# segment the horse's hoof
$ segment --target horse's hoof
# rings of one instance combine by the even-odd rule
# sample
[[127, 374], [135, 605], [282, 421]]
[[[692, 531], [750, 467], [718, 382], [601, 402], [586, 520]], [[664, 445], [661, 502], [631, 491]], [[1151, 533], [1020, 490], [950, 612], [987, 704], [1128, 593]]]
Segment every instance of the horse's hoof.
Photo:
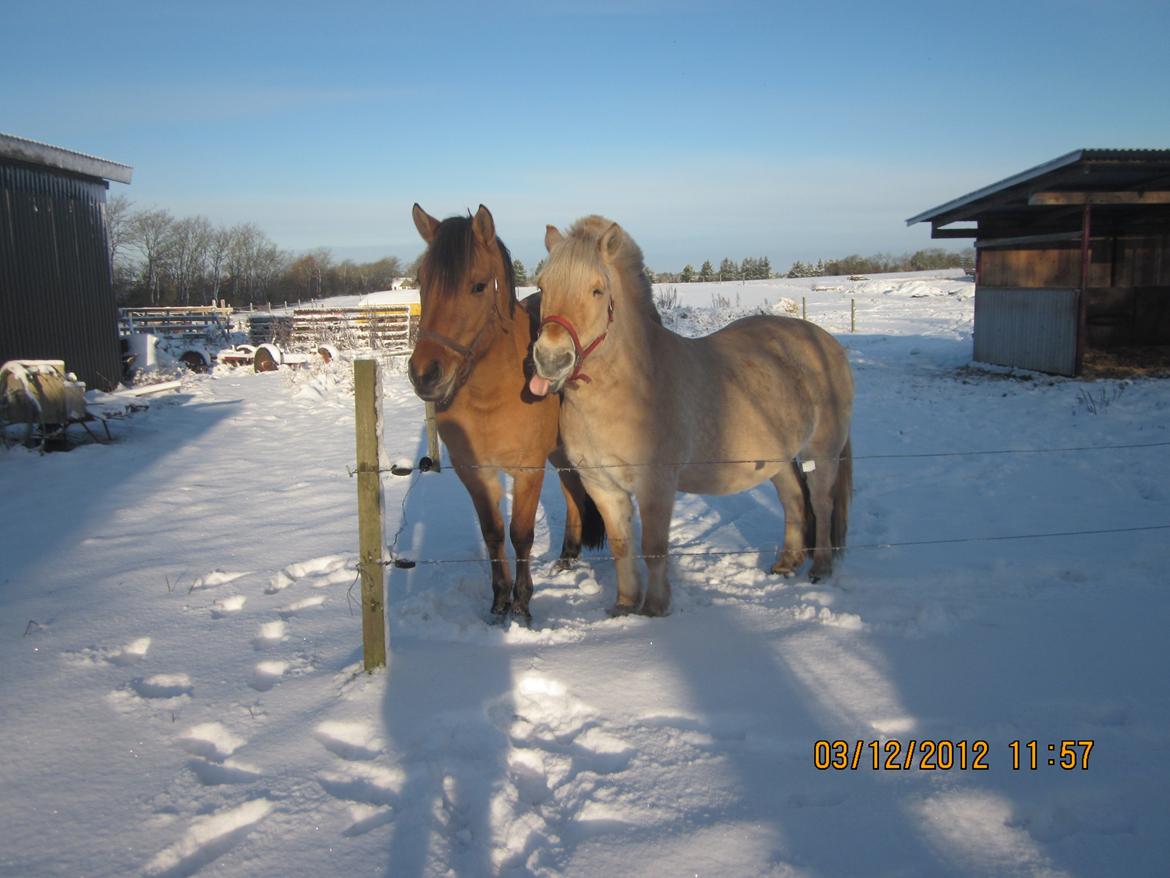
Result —
[[490, 624], [498, 626], [505, 626], [510, 621], [512, 606], [509, 604], [502, 609], [498, 609], [493, 606], [488, 620]]
[[670, 611], [669, 605], [663, 607], [653, 606], [649, 604], [645, 604], [641, 610], [641, 614], [650, 617], [663, 617], [669, 615]]
[[562, 557], [553, 563], [552, 570], [555, 573], [567, 572], [573, 568], [576, 559], [572, 558]]
[[787, 578], [792, 578], [795, 574], [795, 568], [789, 565], [778, 562], [771, 566], [770, 572], [775, 575], [780, 575]]
[[607, 614], [612, 618], [617, 618], [637, 614], [639, 609], [636, 606], [624, 604], [616, 604], [607, 610]]
[[531, 630], [532, 626], [532, 617], [531, 613], [525, 610], [519, 610], [513, 609], [512, 616], [512, 620], [522, 627]]
[[832, 576], [832, 567], [818, 569], [815, 565], [809, 572], [809, 583], [817, 583], [824, 579], [828, 578]]

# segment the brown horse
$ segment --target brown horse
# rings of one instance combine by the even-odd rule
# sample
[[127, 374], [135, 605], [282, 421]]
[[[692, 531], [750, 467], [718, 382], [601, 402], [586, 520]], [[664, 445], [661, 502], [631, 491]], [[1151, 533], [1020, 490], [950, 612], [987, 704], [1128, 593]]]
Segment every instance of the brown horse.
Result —
[[[834, 550], [844, 546], [851, 485], [850, 427], [853, 395], [852, 376], [845, 351], [828, 333], [805, 321], [771, 316], [746, 317], [705, 338], [684, 338], [665, 329], [656, 310], [638, 246], [616, 223], [593, 215], [578, 221], [565, 236], [549, 225], [545, 242], [550, 255], [537, 281], [542, 291], [542, 329], [534, 348], [536, 371], [529, 389], [538, 395], [564, 390], [560, 425], [567, 451], [603, 515], [618, 571], [618, 598], [613, 612], [666, 613], [671, 599], [665, 561], [675, 493], [734, 494], [771, 479], [785, 512], [785, 540], [772, 572], [791, 575], [811, 548], [813, 578], [830, 574]], [[644, 603], [630, 543], [634, 499], [642, 522], [642, 546], [649, 575]]]
[[[538, 304], [533, 310], [517, 300], [510, 252], [496, 235], [492, 214], [482, 204], [474, 217], [453, 217], [439, 221], [414, 204], [413, 220], [427, 247], [419, 268], [421, 303], [420, 326], [408, 373], [418, 397], [436, 403], [438, 428], [458, 476], [471, 496], [491, 561], [494, 616], [502, 619], [510, 612], [525, 623], [531, 620], [529, 604], [533, 588], [529, 562], [546, 459], [558, 466], [567, 509], [560, 564], [565, 567], [579, 555], [581, 545], [600, 546], [605, 538], [602, 518], [559, 449], [559, 397], [534, 397], [526, 387], [530, 350], [537, 331]], [[504, 522], [500, 507], [502, 472], [513, 476], [512, 516], [509, 531], [517, 560], [514, 587], [504, 547]]]

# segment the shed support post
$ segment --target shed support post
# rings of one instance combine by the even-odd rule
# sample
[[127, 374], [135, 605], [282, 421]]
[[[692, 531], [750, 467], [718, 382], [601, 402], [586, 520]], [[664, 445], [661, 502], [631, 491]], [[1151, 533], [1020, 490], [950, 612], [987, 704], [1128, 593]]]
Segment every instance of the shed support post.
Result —
[[1087, 294], [1091, 254], [1090, 247], [1091, 225], [1091, 205], [1086, 203], [1083, 208], [1081, 238], [1081, 276], [1080, 289], [1078, 297], [1078, 321], [1076, 339], [1076, 351], [1074, 369], [1074, 374], [1079, 377], [1082, 372], [1087, 336]]

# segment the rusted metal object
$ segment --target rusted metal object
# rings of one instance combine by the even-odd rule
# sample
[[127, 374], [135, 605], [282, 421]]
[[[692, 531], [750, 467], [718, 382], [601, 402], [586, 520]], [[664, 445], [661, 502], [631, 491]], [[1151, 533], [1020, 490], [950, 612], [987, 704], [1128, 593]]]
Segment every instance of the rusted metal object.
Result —
[[253, 363], [255, 372], [272, 372], [277, 370], [284, 360], [282, 352], [274, 344], [262, 344], [255, 351]]

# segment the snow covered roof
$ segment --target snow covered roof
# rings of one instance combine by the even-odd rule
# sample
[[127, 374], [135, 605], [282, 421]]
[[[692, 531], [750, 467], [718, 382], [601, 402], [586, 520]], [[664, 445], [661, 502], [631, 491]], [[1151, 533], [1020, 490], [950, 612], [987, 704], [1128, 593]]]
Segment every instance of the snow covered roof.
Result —
[[401, 290], [389, 290], [377, 291], [366, 294], [359, 299], [358, 307], [370, 307], [388, 305], [418, 304], [420, 299], [418, 290], [399, 289]]
[[0, 133], [0, 157], [62, 170], [83, 175], [127, 184], [131, 182], [133, 168], [127, 165], [8, 134]]

